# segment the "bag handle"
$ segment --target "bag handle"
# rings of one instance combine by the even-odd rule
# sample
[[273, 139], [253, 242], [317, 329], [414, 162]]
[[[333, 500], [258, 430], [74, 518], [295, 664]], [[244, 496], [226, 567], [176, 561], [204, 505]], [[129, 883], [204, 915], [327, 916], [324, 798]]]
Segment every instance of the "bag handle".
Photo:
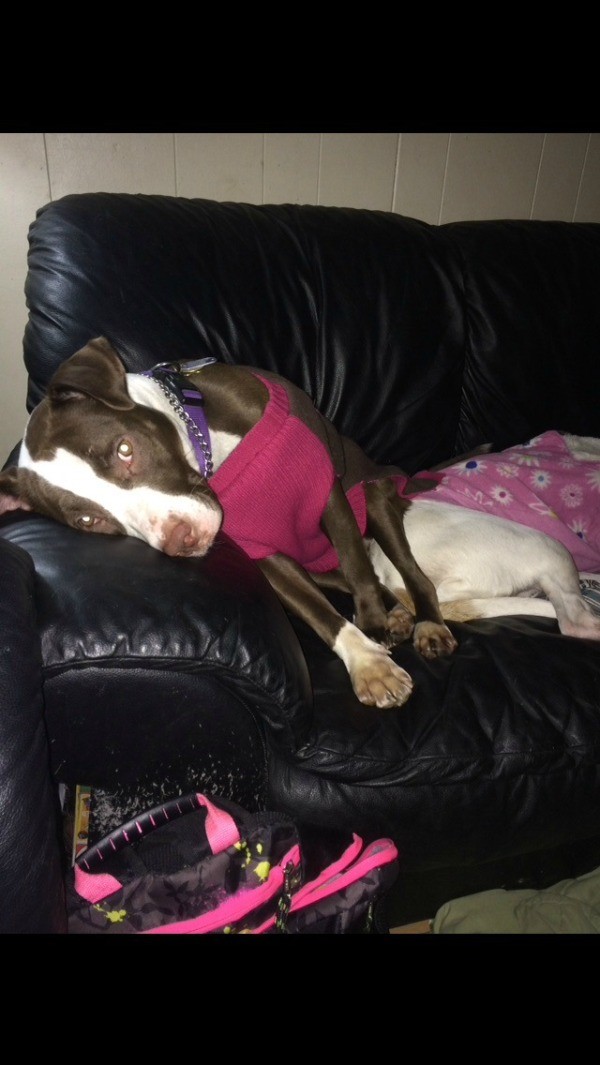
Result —
[[169, 800], [135, 817], [106, 836], [97, 844], [83, 852], [76, 860], [75, 866], [89, 873], [95, 873], [101, 871], [103, 863], [108, 857], [124, 849], [168, 823], [203, 807], [206, 811], [204, 826], [209, 846], [213, 854], [219, 853], [240, 840], [239, 828], [233, 816], [213, 803], [208, 797], [200, 793], [192, 793]]
[[204, 795], [196, 792], [195, 797], [199, 804], [205, 807], [207, 811], [205, 826], [208, 841], [213, 854], [217, 854], [240, 841], [240, 834], [238, 826], [234, 818], [228, 813], [214, 804]]

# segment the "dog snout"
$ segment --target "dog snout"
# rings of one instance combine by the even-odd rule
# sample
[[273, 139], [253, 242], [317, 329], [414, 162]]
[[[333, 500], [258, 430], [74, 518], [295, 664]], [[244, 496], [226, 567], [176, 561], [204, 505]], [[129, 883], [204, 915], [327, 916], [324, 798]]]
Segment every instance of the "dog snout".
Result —
[[206, 554], [213, 542], [220, 524], [218, 520], [212, 520], [201, 524], [185, 518], [178, 517], [169, 520], [163, 525], [161, 549], [166, 554], [172, 557], [200, 557]]

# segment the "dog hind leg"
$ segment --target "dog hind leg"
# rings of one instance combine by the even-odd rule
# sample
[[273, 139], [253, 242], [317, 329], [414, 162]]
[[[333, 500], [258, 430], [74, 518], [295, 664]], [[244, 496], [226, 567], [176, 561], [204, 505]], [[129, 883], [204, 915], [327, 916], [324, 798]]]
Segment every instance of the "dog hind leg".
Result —
[[[578, 571], [566, 549], [556, 560], [556, 564], [540, 577], [539, 585], [544, 594], [553, 605], [561, 632], [571, 636], [600, 640], [600, 618], [594, 612], [591, 606], [582, 595]], [[557, 543], [556, 547], [563, 547]]]
[[600, 619], [577, 593], [569, 593], [559, 607], [561, 613], [560, 620], [554, 605], [557, 601], [555, 588], [553, 588], [554, 603], [550, 599], [524, 596], [514, 597], [498, 597], [490, 599], [479, 598], [460, 600], [441, 601], [442, 614], [445, 620], [457, 622], [514, 615], [526, 615], [553, 618], [559, 620], [560, 631], [565, 635], [600, 640]]
[[[443, 575], [438, 576], [436, 588], [442, 615], [448, 621], [466, 621], [478, 618], [526, 614], [556, 618], [563, 634], [583, 638], [600, 639], [600, 620], [581, 593], [578, 572], [571, 556], [562, 544], [539, 532], [499, 519], [467, 512], [458, 528], [461, 550], [453, 548], [446, 561], [442, 561], [443, 543], [457, 541], [456, 522], [461, 516], [457, 509], [443, 510], [443, 504], [431, 504], [440, 511], [423, 504], [412, 507], [411, 517], [425, 523], [420, 530], [430, 529], [433, 520], [438, 533], [445, 534], [427, 546], [425, 563], [434, 567], [436, 556]], [[406, 602], [406, 597], [387, 559], [377, 549], [372, 551], [372, 561], [380, 579], [390, 587], [399, 599]], [[411, 537], [419, 529], [414, 520], [410, 527]]]
[[[514, 615], [528, 615], [552, 618], [556, 619], [556, 611], [550, 602], [544, 598], [520, 596], [508, 596], [492, 598], [485, 598], [443, 599], [443, 589], [440, 595], [440, 610], [445, 621], [466, 622], [482, 618], [489, 618]], [[411, 599], [404, 588], [396, 588], [395, 595], [400, 601], [408, 606]]]

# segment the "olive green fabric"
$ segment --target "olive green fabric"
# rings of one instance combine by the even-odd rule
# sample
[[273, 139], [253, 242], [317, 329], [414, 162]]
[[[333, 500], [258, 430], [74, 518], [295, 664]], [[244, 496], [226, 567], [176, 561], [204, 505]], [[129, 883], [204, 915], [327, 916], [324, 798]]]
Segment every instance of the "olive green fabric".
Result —
[[600, 932], [600, 868], [579, 878], [563, 880], [550, 888], [538, 891], [495, 889], [452, 900], [438, 909], [432, 924], [432, 932], [439, 934], [596, 934]]

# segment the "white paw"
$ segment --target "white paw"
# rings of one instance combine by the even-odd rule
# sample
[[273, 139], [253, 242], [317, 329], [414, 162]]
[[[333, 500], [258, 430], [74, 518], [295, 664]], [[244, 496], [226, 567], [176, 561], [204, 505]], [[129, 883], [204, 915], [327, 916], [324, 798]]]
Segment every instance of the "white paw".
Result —
[[333, 649], [344, 662], [348, 670], [354, 690], [359, 700], [365, 705], [383, 708], [403, 705], [412, 693], [413, 683], [408, 673], [392, 661], [389, 651], [366, 636], [348, 621], [340, 632]]
[[355, 692], [359, 700], [366, 705], [384, 708], [403, 705], [407, 700], [412, 692], [413, 684], [409, 675], [389, 658], [373, 655], [371, 660], [363, 663], [350, 674]]

